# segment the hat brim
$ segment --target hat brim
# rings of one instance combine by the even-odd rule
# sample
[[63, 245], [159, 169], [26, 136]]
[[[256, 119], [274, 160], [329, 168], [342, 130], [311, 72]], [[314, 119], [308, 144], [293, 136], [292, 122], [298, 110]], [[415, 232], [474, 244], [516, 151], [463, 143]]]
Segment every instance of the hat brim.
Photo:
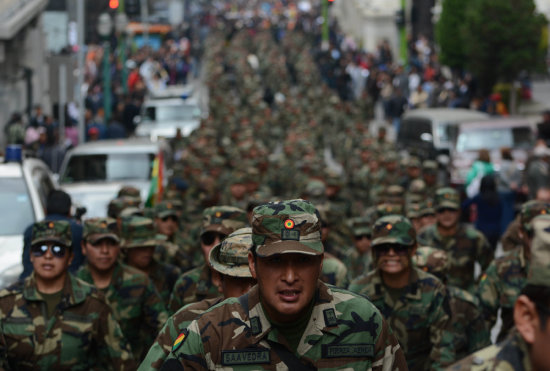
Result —
[[222, 274], [234, 277], [249, 278], [253, 278], [249, 268], [248, 264], [243, 264], [229, 265], [221, 263], [219, 258], [220, 254], [221, 246], [221, 242], [220, 244], [215, 245], [210, 252], [209, 257], [210, 264], [213, 269]]
[[411, 247], [413, 246], [415, 242], [411, 238], [411, 242], [407, 243], [404, 242], [402, 238], [387, 236], [383, 236], [385, 237], [379, 237], [374, 239], [371, 244], [372, 247], [385, 244], [397, 244]]
[[94, 244], [101, 240], [102, 239], [110, 239], [116, 242], [116, 243], [120, 243], [120, 239], [116, 234], [112, 233], [106, 233], [102, 234], [90, 234], [92, 235], [86, 237], [86, 240], [93, 244]]
[[121, 247], [126, 249], [130, 248], [147, 247], [155, 247], [168, 239], [163, 235], [157, 235], [155, 239], [134, 240], [128, 241], [123, 239], [121, 243]]
[[354, 236], [358, 236], [370, 234], [372, 233], [372, 229], [367, 227], [363, 227], [361, 228], [357, 228], [353, 229], [353, 232]]
[[169, 210], [167, 211], [159, 212], [156, 217], [161, 218], [161, 219], [170, 216], [174, 216], [178, 218], [179, 220], [179, 216], [177, 211], [173, 210]]
[[66, 247], [72, 247], [72, 244], [67, 244], [66, 241], [63, 240], [58, 238], [52, 237], [41, 237], [43, 238], [38, 238], [34, 240], [31, 241], [31, 246], [33, 246], [41, 243], [50, 242], [58, 243]]
[[[324, 249], [323, 245], [321, 241], [315, 242], [310, 242], [309, 245], [304, 244], [297, 241], [278, 241], [267, 245], [261, 245], [256, 247], [256, 252], [259, 257], [267, 257], [278, 254], [288, 254], [293, 253], [309, 255], [315, 256], [324, 254]], [[315, 247], [308, 246], [310, 245]]]
[[459, 210], [460, 206], [459, 204], [452, 202], [446, 201], [444, 201], [437, 205], [436, 210], [439, 210], [444, 208], [448, 208], [456, 210]]
[[210, 225], [203, 229], [202, 233], [201, 231], [201, 236], [208, 232], [215, 232], [227, 235], [231, 234], [234, 231], [227, 228], [222, 225], [218, 224], [213, 224], [215, 225]]

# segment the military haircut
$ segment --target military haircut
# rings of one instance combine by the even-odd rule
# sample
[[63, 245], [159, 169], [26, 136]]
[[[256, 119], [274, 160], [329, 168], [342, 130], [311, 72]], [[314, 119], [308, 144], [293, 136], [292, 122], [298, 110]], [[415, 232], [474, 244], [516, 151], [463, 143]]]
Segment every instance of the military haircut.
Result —
[[528, 284], [522, 289], [521, 294], [526, 296], [535, 304], [540, 320], [540, 327], [541, 331], [545, 331], [547, 321], [550, 316], [550, 286]]

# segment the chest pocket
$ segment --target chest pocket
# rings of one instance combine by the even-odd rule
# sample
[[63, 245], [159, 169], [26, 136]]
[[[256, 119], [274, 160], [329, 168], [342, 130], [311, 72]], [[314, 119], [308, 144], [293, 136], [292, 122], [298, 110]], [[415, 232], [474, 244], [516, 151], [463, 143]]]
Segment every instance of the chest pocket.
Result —
[[9, 360], [20, 360], [24, 362], [24, 360], [29, 358], [29, 354], [32, 354], [35, 346], [34, 336], [35, 328], [31, 318], [29, 317], [9, 317], [4, 320], [1, 328], [3, 336], [5, 339], [8, 356]]
[[426, 307], [421, 305], [411, 305], [407, 310], [406, 330], [407, 332], [407, 357], [411, 356], [416, 357], [423, 354], [429, 354], [431, 347], [430, 341], [429, 324], [427, 318]]
[[61, 363], [68, 365], [80, 363], [84, 360], [89, 359], [90, 353], [94, 346], [92, 343], [93, 335], [93, 320], [91, 317], [68, 312], [63, 313], [63, 320], [61, 324], [61, 344], [62, 342], [61, 359]]

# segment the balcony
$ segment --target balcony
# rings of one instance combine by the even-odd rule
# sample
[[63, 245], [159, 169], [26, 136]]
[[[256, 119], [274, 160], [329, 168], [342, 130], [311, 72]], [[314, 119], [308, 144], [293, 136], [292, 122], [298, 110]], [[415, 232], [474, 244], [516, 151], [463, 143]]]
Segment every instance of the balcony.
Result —
[[0, 40], [10, 40], [37, 15], [47, 6], [47, 0], [2, 0], [0, 3]]

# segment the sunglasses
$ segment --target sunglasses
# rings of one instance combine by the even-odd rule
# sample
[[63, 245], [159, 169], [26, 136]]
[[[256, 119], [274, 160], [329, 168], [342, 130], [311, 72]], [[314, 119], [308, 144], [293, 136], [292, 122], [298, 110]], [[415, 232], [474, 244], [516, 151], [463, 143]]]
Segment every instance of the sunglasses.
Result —
[[224, 238], [225, 240], [226, 235], [220, 233], [214, 232], [206, 232], [208, 233], [204, 233], [201, 237], [201, 242], [205, 245], [212, 245], [215, 241], [217, 236], [221, 242]]
[[359, 241], [365, 238], [370, 240], [372, 236], [371, 234], [362, 234], [360, 235], [354, 236], [354, 239], [357, 241]]
[[47, 252], [49, 248], [53, 256], [58, 258], [62, 258], [66, 255], [67, 247], [60, 245], [33, 245], [35, 246], [31, 246], [31, 252], [33, 256], [37, 257], [41, 257], [47, 253], [45, 252]]
[[392, 250], [393, 250], [396, 255], [403, 256], [407, 255], [409, 251], [409, 246], [396, 244], [387, 244], [383, 245], [379, 245], [374, 247], [374, 250], [377, 255], [382, 256], [389, 255], [391, 249]]
[[449, 212], [456, 212], [457, 210], [457, 209], [446, 207], [442, 208], [440, 208], [436, 210], [436, 213], [440, 214], [448, 211]]
[[176, 216], [172, 215], [168, 216], [167, 216], [161, 219], [164, 222], [168, 222], [166, 221], [171, 220], [175, 222], [178, 222], [178, 218]]

